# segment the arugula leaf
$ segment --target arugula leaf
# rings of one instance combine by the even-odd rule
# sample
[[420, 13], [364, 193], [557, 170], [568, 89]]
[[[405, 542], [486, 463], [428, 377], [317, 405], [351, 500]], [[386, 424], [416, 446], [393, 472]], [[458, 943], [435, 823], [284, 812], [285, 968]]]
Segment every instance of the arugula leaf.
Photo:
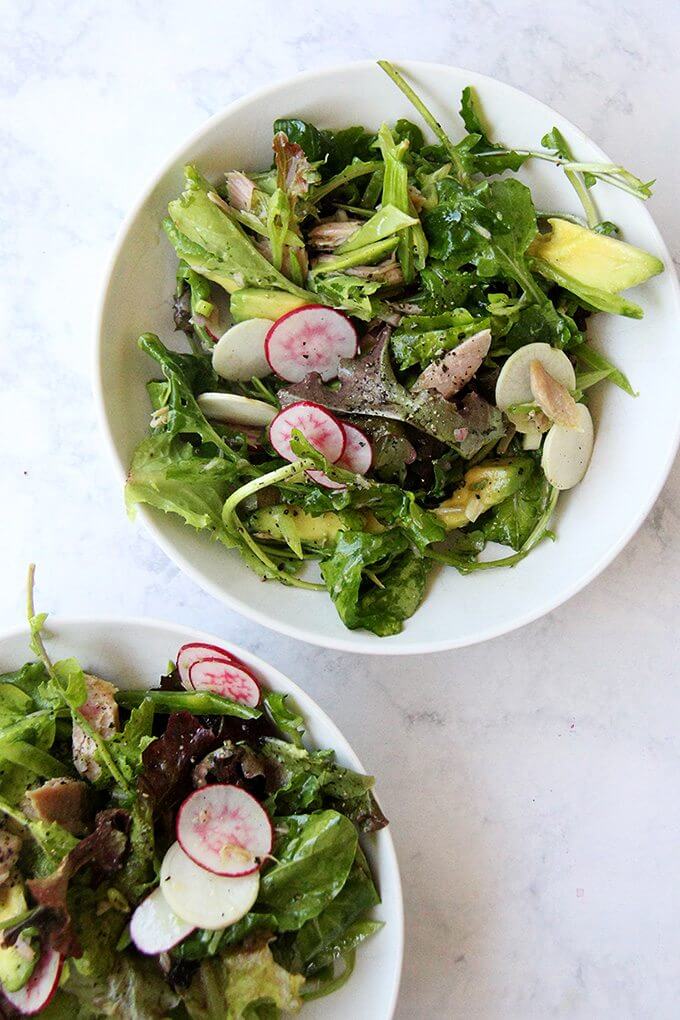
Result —
[[[506, 170], [517, 171], [529, 156], [507, 149], [504, 145], [494, 143], [490, 140], [488, 130], [485, 124], [478, 97], [471, 85], [462, 89], [460, 115], [469, 134], [466, 145], [459, 143], [462, 158], [467, 166], [470, 173], [480, 173], [488, 175], [501, 174]], [[489, 156], [490, 151], [498, 154]]]
[[288, 706], [288, 696], [278, 692], [269, 691], [265, 695], [263, 701], [266, 713], [275, 726], [297, 747], [301, 748], [305, 730], [303, 718]]
[[551, 493], [551, 487], [539, 466], [535, 465], [532, 471], [525, 473], [523, 483], [513, 494], [482, 517], [477, 523], [487, 541], [494, 541], [511, 547], [516, 551], [520, 550], [529, 537], [545, 510]]
[[379, 636], [387, 636], [399, 633], [403, 628], [403, 622], [414, 614], [423, 601], [429, 570], [429, 562], [412, 552], [407, 552], [400, 557], [385, 571], [379, 575], [379, 585], [366, 591], [361, 598], [359, 609], [363, 627]]
[[551, 302], [538, 305], [531, 305], [521, 308], [509, 318], [512, 324], [498, 345], [494, 345], [491, 353], [498, 354], [504, 352], [510, 353], [527, 344], [535, 342], [543, 342], [565, 350], [571, 350], [583, 343], [584, 336], [571, 317], [562, 312], [558, 312]]
[[169, 385], [168, 407], [164, 430], [169, 436], [186, 435], [198, 435], [205, 444], [212, 444], [224, 458], [243, 465], [243, 462], [208, 421], [198, 406], [191, 383], [188, 367], [194, 372], [201, 363], [201, 359], [195, 359], [188, 355], [182, 356], [168, 350], [156, 334], [146, 333], [140, 336], [138, 342], [140, 349], [160, 365]]
[[277, 841], [274, 850], [275, 864], [262, 875], [258, 903], [275, 916], [280, 931], [297, 930], [307, 921], [318, 916], [344, 886], [352, 866], [358, 844], [357, 833], [351, 821], [336, 811], [325, 810], [309, 815], [291, 816], [277, 820], [277, 828], [285, 824], [286, 831]]
[[416, 302], [426, 314], [439, 313], [444, 310], [459, 308], [465, 304], [477, 279], [476, 275], [473, 271], [459, 269], [457, 258], [451, 263], [436, 259], [429, 259], [426, 268], [421, 271], [421, 282], [424, 288], [424, 294], [418, 297]]
[[615, 366], [601, 353], [584, 343], [576, 352], [578, 360], [596, 372], [603, 373], [600, 378], [607, 378], [625, 392], [634, 397], [638, 395], [625, 374]]
[[310, 281], [310, 286], [323, 302], [331, 305], [365, 321], [370, 320], [374, 316], [376, 309], [372, 296], [380, 289], [382, 283], [378, 280], [370, 280], [342, 273], [314, 276]]
[[337, 610], [346, 626], [351, 629], [364, 627], [381, 636], [398, 633], [402, 628], [403, 621], [414, 613], [422, 601], [428, 571], [423, 561], [408, 549], [408, 543], [403, 533], [397, 530], [391, 530], [380, 534], [346, 531], [339, 535], [332, 556], [321, 564], [321, 571]]

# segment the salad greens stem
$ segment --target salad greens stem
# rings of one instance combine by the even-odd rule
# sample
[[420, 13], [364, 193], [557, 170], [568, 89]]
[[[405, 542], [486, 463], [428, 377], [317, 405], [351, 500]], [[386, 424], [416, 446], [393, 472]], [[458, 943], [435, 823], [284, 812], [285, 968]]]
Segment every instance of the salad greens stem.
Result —
[[557, 166], [561, 166], [566, 172], [591, 174], [598, 179], [643, 200], [650, 198], [652, 194], [651, 186], [655, 181], [643, 182], [621, 166], [610, 164], [589, 163], [572, 160], [546, 151], [525, 149], [515, 149], [511, 150], [503, 148], [477, 153], [478, 157], [491, 158], [505, 156], [513, 152], [518, 155], [550, 162]]
[[548, 527], [554, 512], [561, 491], [552, 486], [550, 496], [546, 504], [545, 510], [537, 522], [533, 530], [519, 550], [511, 556], [489, 561], [478, 561], [474, 564], [473, 569], [491, 569], [497, 567], [514, 566], [528, 555], [548, 533]]
[[315, 204], [334, 190], [355, 179], [375, 172], [383, 169], [383, 165], [382, 161], [357, 161], [350, 164], [343, 170], [337, 174], [324, 184], [313, 188], [310, 192], [310, 198]]
[[244, 704], [235, 702], [216, 694], [207, 692], [189, 691], [183, 692], [148, 690], [117, 690], [116, 701], [122, 708], [131, 709], [138, 707], [145, 701], [150, 700], [155, 712], [161, 714], [168, 714], [180, 711], [189, 711], [195, 714], [218, 715], [228, 715], [243, 719], [255, 719], [261, 717], [261, 712]]
[[418, 111], [428, 125], [437, 136], [450, 157], [455, 168], [457, 177], [462, 184], [469, 184], [469, 178], [459, 152], [448, 136], [445, 130], [402, 76], [390, 62], [385, 60], [379, 60], [378, 64], [382, 69], [409, 100]]
[[307, 590], [322, 591], [326, 590], [325, 585], [307, 581], [288, 574], [272, 561], [261, 546], [253, 537], [237, 515], [236, 508], [242, 501], [255, 495], [259, 491], [286, 481], [293, 482], [302, 477], [305, 471], [315, 468], [313, 461], [303, 459], [261, 476], [240, 487], [226, 500], [222, 513], [223, 522], [228, 532], [236, 533], [267, 570], [268, 576], [274, 577], [282, 583]]
[[[28, 571], [27, 592], [27, 610], [29, 625], [31, 633], [31, 646], [43, 663], [53, 683], [55, 691], [59, 693], [63, 701], [68, 704], [63, 692], [61, 682], [54, 665], [46, 649], [42, 636], [42, 627], [46, 617], [45, 613], [37, 616], [35, 612], [34, 600], [35, 565], [30, 563]], [[92, 726], [80, 710], [69, 705], [73, 720], [77, 723], [86, 735], [92, 739], [96, 746], [98, 754], [116, 783], [125, 791], [129, 793], [131, 788], [114, 761], [106, 746], [103, 738]]]

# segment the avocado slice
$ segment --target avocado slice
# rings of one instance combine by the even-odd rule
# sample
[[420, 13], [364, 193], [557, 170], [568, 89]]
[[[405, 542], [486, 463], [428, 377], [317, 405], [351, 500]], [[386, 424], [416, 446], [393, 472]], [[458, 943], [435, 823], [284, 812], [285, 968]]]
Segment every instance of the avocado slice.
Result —
[[252, 530], [256, 533], [278, 541], [282, 541], [294, 547], [300, 543], [305, 543], [324, 547], [334, 542], [341, 530], [346, 530], [348, 526], [338, 514], [329, 511], [318, 515], [312, 515], [297, 507], [284, 504], [259, 509], [251, 516], [249, 522]]
[[[16, 991], [23, 987], [31, 976], [38, 960], [38, 953], [34, 954], [33, 958], [26, 959], [14, 946], [0, 947], [0, 982], [5, 990], [12, 992]], [[22, 885], [19, 881], [0, 889], [0, 922], [7, 921], [23, 913], [28, 909]]]
[[521, 486], [532, 469], [532, 461], [528, 458], [509, 458], [489, 461], [473, 467], [466, 472], [463, 484], [434, 511], [441, 523], [449, 530], [460, 528], [469, 524], [487, 510], [500, 503], [515, 493]]
[[310, 303], [304, 299], [280, 290], [273, 289], [243, 288], [232, 293], [230, 301], [230, 313], [235, 323], [254, 318], [264, 318], [274, 321], [291, 311]]
[[538, 235], [528, 249], [530, 255], [546, 263], [563, 276], [589, 288], [615, 294], [637, 285], [662, 272], [664, 268], [662, 261], [645, 251], [618, 239], [594, 232], [577, 224], [558, 218], [551, 218], [547, 220], [552, 230], [548, 233]]

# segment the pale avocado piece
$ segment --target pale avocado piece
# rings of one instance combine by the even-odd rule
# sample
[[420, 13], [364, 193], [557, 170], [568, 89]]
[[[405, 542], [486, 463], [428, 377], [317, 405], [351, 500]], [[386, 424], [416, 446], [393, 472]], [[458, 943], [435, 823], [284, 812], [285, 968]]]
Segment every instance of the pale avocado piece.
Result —
[[289, 544], [305, 543], [324, 547], [335, 541], [340, 531], [347, 529], [348, 525], [339, 515], [333, 512], [327, 512], [314, 516], [297, 507], [283, 504], [257, 510], [250, 518], [250, 526], [253, 531], [278, 541], [283, 541]]
[[487, 510], [514, 494], [520, 487], [532, 468], [532, 461], [528, 458], [515, 458], [489, 461], [473, 467], [466, 472], [463, 484], [434, 511], [441, 523], [450, 530], [466, 526]]
[[542, 275], [547, 279], [551, 280], [578, 297], [586, 305], [593, 309], [637, 319], [643, 318], [643, 311], [640, 306], [618, 294], [593, 287], [575, 279], [539, 257], [533, 257], [531, 261], [532, 268]]
[[[16, 991], [23, 987], [29, 979], [35, 968], [38, 958], [37, 952], [32, 959], [25, 959], [14, 946], [0, 947], [0, 982], [5, 990], [12, 992]], [[7, 921], [27, 911], [27, 905], [22, 885], [18, 882], [0, 889], [0, 922]]]
[[637, 285], [662, 272], [664, 268], [662, 261], [645, 251], [621, 240], [594, 232], [577, 224], [558, 218], [551, 218], [547, 221], [551, 227], [550, 233], [539, 234], [529, 247], [529, 254], [543, 260], [561, 273], [579, 283], [610, 293], [617, 293]]
[[274, 321], [291, 311], [309, 304], [309, 301], [283, 291], [273, 289], [243, 288], [232, 293], [230, 303], [230, 312], [234, 323], [254, 318], [264, 318]]

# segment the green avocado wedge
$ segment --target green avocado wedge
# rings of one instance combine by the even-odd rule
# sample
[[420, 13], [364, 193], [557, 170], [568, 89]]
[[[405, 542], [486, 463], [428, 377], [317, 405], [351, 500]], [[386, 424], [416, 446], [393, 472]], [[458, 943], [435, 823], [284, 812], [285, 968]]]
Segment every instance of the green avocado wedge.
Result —
[[639, 248], [615, 238], [597, 233], [572, 222], [558, 218], [552, 218], [548, 220], [552, 230], [548, 233], [538, 235], [529, 247], [529, 253], [564, 277], [573, 279], [577, 284], [615, 294], [644, 282], [664, 269], [663, 263], [658, 258]]

